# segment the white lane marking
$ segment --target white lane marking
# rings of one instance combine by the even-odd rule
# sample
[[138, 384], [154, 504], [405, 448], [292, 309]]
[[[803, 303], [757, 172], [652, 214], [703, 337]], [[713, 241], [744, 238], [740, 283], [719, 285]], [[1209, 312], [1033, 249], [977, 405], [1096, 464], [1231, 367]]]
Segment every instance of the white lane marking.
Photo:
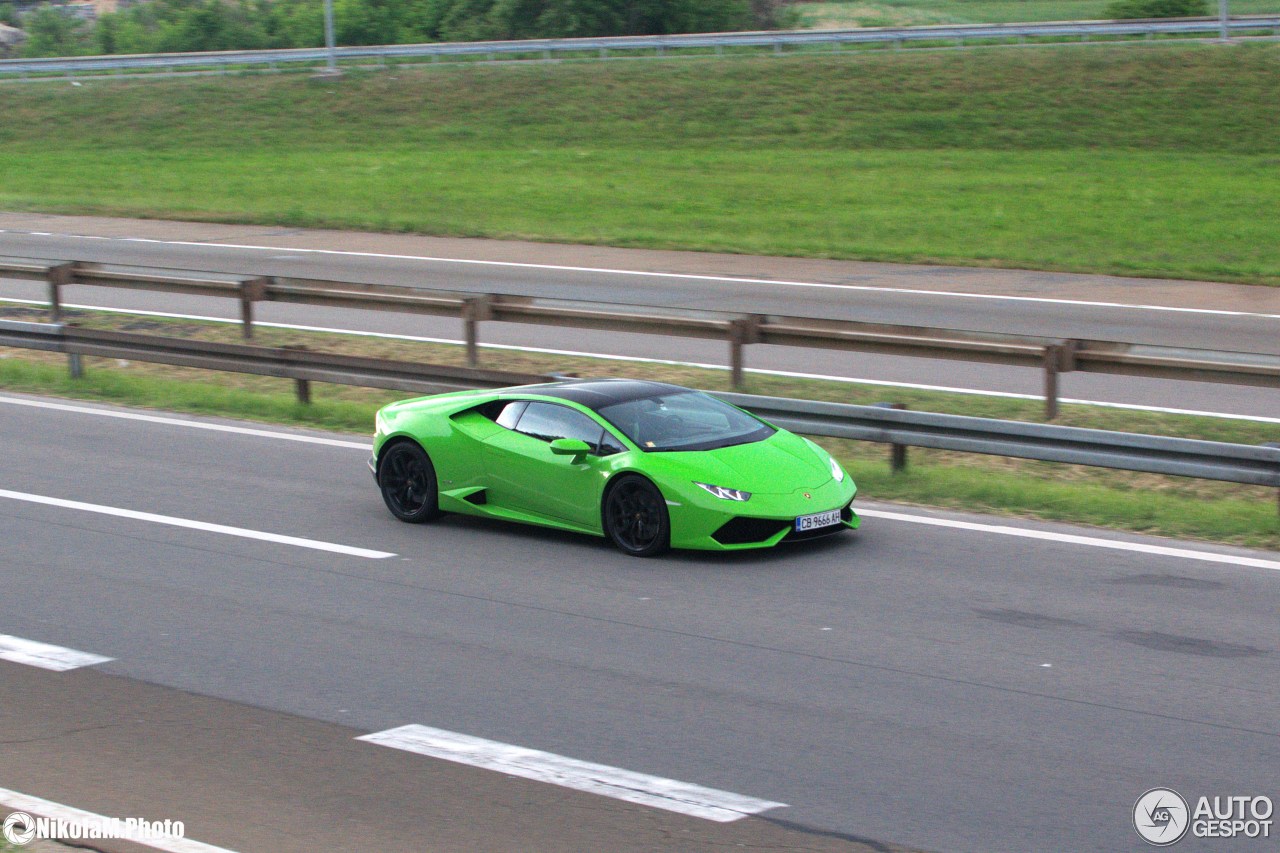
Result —
[[1280, 571], [1280, 561], [1158, 545], [1085, 536], [1048, 531], [988, 524], [862, 508], [857, 508], [857, 512], [860, 516], [971, 531], [1100, 548], [1135, 552], [1182, 559], [1196, 560]]
[[[100, 826], [109, 821], [108, 817], [0, 787], [0, 803], [18, 811], [82, 826], [91, 825]], [[227, 849], [184, 838], [151, 838], [147, 839], [130, 839], [130, 843], [136, 844], [171, 853], [235, 853]]]
[[[754, 374], [930, 391], [1039, 401], [1044, 398], [1039, 395], [948, 386], [830, 375], [762, 368], [746, 368], [746, 372]], [[639, 363], [660, 364], [723, 371], [730, 370], [726, 365], [516, 345], [489, 343], [480, 345], [482, 349], [529, 352]], [[1059, 399], [1061, 403], [1127, 410], [1280, 424], [1280, 418], [1090, 400], [1064, 397]], [[274, 322], [259, 321], [254, 325], [288, 330], [338, 334], [413, 342], [463, 345], [464, 341], [456, 339], [418, 336]], [[124, 314], [231, 324], [240, 324], [239, 319], [133, 309], [119, 309], [88, 305], [64, 304], [66, 308], [114, 312]], [[44, 301], [0, 297], [0, 301], [36, 305], [48, 305]]]
[[397, 554], [302, 538], [246, 529], [242, 528], [132, 510], [0, 489], [0, 498], [23, 502], [88, 512], [104, 515], [232, 536], [249, 539], [371, 559], [391, 558]]
[[[307, 248], [294, 248], [245, 244], [165, 240], [149, 238], [107, 237], [111, 241], [208, 248], [314, 254], [332, 256], [418, 261], [467, 265], [648, 277], [733, 284], [745, 284], [903, 294], [955, 298], [1004, 301], [1223, 316], [1256, 317], [1280, 320], [1280, 315], [1219, 309], [1210, 309], [1051, 298], [846, 284], [810, 282], [793, 280], [647, 271], [520, 262], [452, 258], [402, 254]], [[0, 233], [25, 234], [31, 236], [55, 236], [60, 238], [83, 239], [88, 235], [56, 234], [0, 229]]]
[[112, 658], [8, 635], [0, 634], [0, 659], [60, 672], [103, 663], [113, 660]]
[[368, 451], [371, 445], [367, 443], [294, 434], [267, 430], [233, 426], [174, 418], [57, 403], [0, 396], [0, 404], [5, 404], [136, 421], [228, 433], [363, 450]]
[[582, 761], [555, 754], [418, 725], [407, 725], [355, 739], [503, 773], [719, 822], [729, 822], [770, 809], [786, 807], [784, 803], [768, 801], [679, 781]]

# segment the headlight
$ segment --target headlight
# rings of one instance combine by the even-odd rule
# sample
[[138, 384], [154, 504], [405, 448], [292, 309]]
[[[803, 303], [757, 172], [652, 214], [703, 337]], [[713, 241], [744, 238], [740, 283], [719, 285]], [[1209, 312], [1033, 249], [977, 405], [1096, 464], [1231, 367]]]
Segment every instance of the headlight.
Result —
[[833, 477], [837, 483], [842, 482], [845, 477], [845, 473], [837, 461], [833, 457], [829, 457], [831, 472]]
[[740, 490], [726, 488], [695, 481], [695, 484], [718, 498], [735, 501], [744, 502], [750, 499], [751, 493]]

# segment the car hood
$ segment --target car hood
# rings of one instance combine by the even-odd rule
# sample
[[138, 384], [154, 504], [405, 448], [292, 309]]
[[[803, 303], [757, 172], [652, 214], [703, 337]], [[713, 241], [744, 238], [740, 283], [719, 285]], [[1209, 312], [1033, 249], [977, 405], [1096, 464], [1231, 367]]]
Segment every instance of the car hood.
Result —
[[763, 494], [788, 494], [800, 488], [816, 488], [833, 479], [827, 455], [802, 438], [780, 429], [766, 440], [710, 450], [658, 452], [650, 454], [670, 475], [719, 486]]

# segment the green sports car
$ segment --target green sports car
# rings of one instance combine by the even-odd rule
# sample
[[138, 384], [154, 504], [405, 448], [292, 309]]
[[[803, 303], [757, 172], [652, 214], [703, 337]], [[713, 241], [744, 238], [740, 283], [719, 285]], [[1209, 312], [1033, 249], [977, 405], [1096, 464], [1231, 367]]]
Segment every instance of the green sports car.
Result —
[[388, 508], [400, 521], [422, 522], [450, 512], [504, 519], [607, 537], [623, 552], [637, 556], [652, 556], [671, 548], [730, 550], [767, 547], [856, 528], [860, 521], [851, 506], [857, 488], [841, 467], [823, 448], [702, 392], [651, 381], [612, 379], [567, 381], [494, 390], [456, 392], [397, 402], [378, 411], [371, 469]]

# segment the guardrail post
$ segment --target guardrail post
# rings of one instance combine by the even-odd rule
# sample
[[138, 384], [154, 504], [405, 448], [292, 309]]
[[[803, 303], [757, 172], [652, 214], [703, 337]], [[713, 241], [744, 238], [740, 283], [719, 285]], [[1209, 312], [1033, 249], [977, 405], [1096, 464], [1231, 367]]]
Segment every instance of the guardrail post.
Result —
[[[899, 474], [906, 470], [908, 461], [907, 454], [907, 445], [890, 443], [890, 464], [892, 473]], [[876, 403], [876, 407], [898, 410], [905, 410], [907, 406], [901, 403]]]
[[[299, 403], [306, 405], [311, 403], [311, 388], [309, 379], [294, 377], [294, 383], [296, 396]], [[288, 360], [292, 360], [289, 355], [291, 352], [305, 352], [309, 349], [306, 345], [296, 344], [289, 344], [280, 348], [282, 356]]]
[[462, 316], [464, 327], [464, 337], [466, 352], [466, 362], [469, 367], [476, 367], [479, 361], [478, 348], [478, 326], [481, 321], [491, 319], [492, 313], [490, 307], [492, 297], [486, 296], [464, 299], [462, 311]]
[[84, 374], [82, 357], [80, 353], [68, 353], [68, 362], [69, 374], [72, 379], [78, 379], [82, 378]]
[[[1276, 495], [1277, 498], [1276, 503], [1277, 515], [1280, 516], [1280, 488], [1277, 488]], [[1280, 442], [1264, 442], [1262, 446], [1276, 448], [1280, 448]]]
[[1044, 391], [1046, 420], [1055, 420], [1059, 413], [1059, 373], [1074, 371], [1075, 352], [1079, 345], [1077, 341], [1066, 341], [1061, 344], [1047, 345], [1044, 350]]
[[46, 273], [49, 286], [49, 301], [51, 322], [58, 323], [62, 320], [61, 287], [70, 283], [75, 267], [75, 263], [66, 263], [50, 267]]
[[740, 390], [743, 384], [744, 372], [744, 345], [759, 342], [760, 338], [759, 327], [761, 318], [757, 315], [747, 315], [730, 320], [728, 326], [728, 337], [730, 348], [731, 385], [736, 390]]
[[252, 279], [243, 280], [239, 283], [241, 310], [242, 331], [244, 339], [252, 339], [254, 314], [253, 303], [265, 299], [267, 279], [260, 277]]
[[1046, 420], [1055, 420], [1059, 413], [1059, 383], [1058, 379], [1060, 358], [1060, 347], [1056, 345], [1045, 346], [1044, 353], [1044, 388], [1045, 416]]

